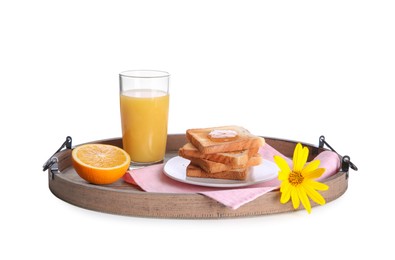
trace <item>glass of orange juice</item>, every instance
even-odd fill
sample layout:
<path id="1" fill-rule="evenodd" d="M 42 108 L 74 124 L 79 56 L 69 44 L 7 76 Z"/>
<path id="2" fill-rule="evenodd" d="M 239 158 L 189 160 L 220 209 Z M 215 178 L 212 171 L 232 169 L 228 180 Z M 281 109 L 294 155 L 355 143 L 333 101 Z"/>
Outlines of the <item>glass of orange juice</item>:
<path id="1" fill-rule="evenodd" d="M 157 163 L 163 161 L 166 149 L 169 102 L 169 73 L 163 71 L 149 70 L 128 70 L 120 73 L 120 107 L 122 130 L 122 135 L 123 149 L 131 156 L 131 165 L 147 165 Z"/>

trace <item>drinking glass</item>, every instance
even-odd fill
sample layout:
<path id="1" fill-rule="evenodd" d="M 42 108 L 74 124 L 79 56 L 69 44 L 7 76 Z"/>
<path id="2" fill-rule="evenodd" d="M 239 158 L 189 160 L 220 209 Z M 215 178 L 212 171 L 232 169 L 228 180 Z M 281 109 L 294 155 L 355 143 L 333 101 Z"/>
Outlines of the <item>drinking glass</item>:
<path id="1" fill-rule="evenodd" d="M 147 165 L 157 163 L 163 161 L 165 154 L 167 138 L 168 115 L 169 107 L 169 80 L 170 76 L 168 72 L 153 70 L 128 70 L 120 73 L 120 109 L 122 129 L 122 137 L 123 149 L 131 156 L 131 164 L 140 165 Z"/>

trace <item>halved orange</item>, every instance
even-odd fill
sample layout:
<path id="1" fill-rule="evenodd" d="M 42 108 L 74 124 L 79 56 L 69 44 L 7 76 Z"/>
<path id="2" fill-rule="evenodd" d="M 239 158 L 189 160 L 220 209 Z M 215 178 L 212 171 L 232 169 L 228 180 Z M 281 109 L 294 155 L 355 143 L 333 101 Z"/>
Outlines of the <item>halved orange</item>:
<path id="1" fill-rule="evenodd" d="M 121 178 L 129 168 L 130 162 L 130 157 L 127 152 L 117 146 L 102 144 L 84 144 L 73 149 L 72 154 L 72 163 L 78 175 L 85 180 L 94 184 L 109 184 L 114 182 Z"/>

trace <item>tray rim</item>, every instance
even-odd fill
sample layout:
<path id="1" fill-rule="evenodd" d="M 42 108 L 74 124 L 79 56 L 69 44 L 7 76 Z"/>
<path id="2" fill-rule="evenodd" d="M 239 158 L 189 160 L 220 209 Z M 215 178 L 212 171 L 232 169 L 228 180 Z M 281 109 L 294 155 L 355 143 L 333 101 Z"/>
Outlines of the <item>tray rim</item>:
<path id="1" fill-rule="evenodd" d="M 296 211 L 289 205 L 292 203 L 280 204 L 279 200 L 280 192 L 276 190 L 270 192 L 253 201 L 246 204 L 236 210 L 232 210 L 213 200 L 201 194 L 189 193 L 177 193 L 147 192 L 135 189 L 120 189 L 116 187 L 105 185 L 97 185 L 65 179 L 63 173 L 71 167 L 71 149 L 67 149 L 56 154 L 58 161 L 58 173 L 53 174 L 52 169 L 48 169 L 49 190 L 60 199 L 76 206 L 91 210 L 113 214 L 132 216 L 166 218 L 191 218 L 195 219 L 206 218 L 217 218 L 249 216 L 264 215 L 276 213 Z M 328 203 L 340 197 L 346 192 L 348 185 L 348 172 L 339 171 L 339 172 L 322 181 L 330 186 L 336 186 L 336 190 L 333 195 L 323 191 L 323 195 Z M 128 204 L 123 197 L 128 197 L 138 204 L 139 209 L 130 210 L 122 209 L 125 205 L 118 205 L 113 208 L 109 207 L 103 207 L 94 203 L 91 205 L 92 196 L 91 192 L 97 193 L 103 199 L 107 199 L 106 196 L 121 197 L 123 202 Z M 201 206 L 202 211 L 185 212 L 186 209 L 192 209 L 187 205 L 183 204 L 174 209 L 174 214 L 170 210 L 156 211 L 145 209 L 144 204 L 134 200 L 141 200 L 145 201 L 149 204 L 156 204 L 156 200 L 160 201 L 164 207 L 171 204 L 174 208 L 174 202 L 170 203 L 166 199 L 175 200 L 188 200 Z M 185 134 L 169 134 L 167 152 L 174 152 L 176 147 L 179 147 L 186 142 Z M 298 141 L 262 136 L 271 145 L 280 143 L 287 146 L 295 146 Z M 104 143 L 116 145 L 122 147 L 122 139 L 118 137 L 88 142 L 85 143 Z M 307 143 L 299 142 L 308 147 L 312 156 L 328 149 L 318 147 Z M 263 201 L 272 201 L 275 197 L 279 199 L 269 204 L 269 209 L 262 208 Z M 74 194 L 67 194 L 68 188 L 77 193 Z M 88 199 L 81 198 L 77 198 L 82 195 L 88 196 Z M 177 208 L 184 206 L 185 210 Z M 312 206 L 317 206 L 313 201 Z M 154 205 L 155 208 L 160 205 Z"/>

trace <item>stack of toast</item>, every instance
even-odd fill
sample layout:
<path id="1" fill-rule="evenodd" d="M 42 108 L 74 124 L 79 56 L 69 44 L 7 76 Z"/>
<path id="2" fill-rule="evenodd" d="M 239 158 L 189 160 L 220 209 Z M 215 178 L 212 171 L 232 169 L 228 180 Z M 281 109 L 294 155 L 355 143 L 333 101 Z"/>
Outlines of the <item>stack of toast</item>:
<path id="1" fill-rule="evenodd" d="M 264 138 L 253 135 L 249 131 L 242 127 L 238 126 L 224 126 L 217 127 L 194 129 L 187 129 L 186 134 L 188 142 L 184 146 L 179 149 L 179 155 L 191 161 L 187 167 L 186 172 L 187 177 L 210 178 L 217 179 L 244 180 L 247 178 L 251 166 L 255 166 L 261 164 L 262 158 L 258 151 L 260 147 L 264 145 L 265 141 Z"/>

